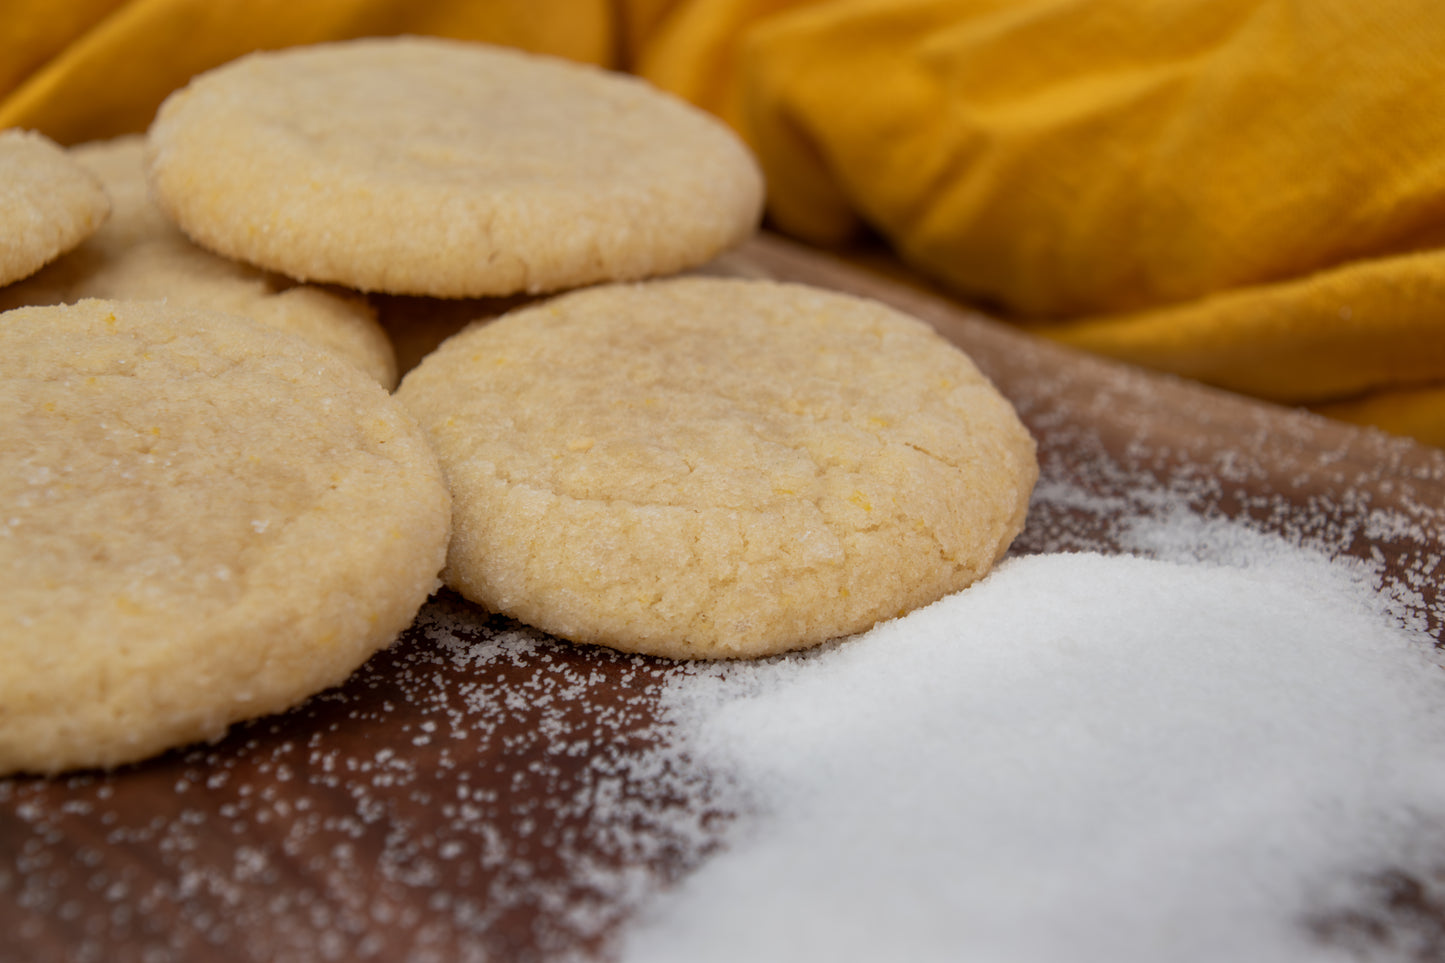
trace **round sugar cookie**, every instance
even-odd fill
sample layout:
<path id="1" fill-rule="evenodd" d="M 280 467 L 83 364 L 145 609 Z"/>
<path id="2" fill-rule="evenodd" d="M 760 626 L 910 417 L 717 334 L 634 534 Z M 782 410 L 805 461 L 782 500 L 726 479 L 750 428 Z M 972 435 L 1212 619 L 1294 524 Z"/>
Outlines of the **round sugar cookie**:
<path id="1" fill-rule="evenodd" d="M 349 360 L 391 390 L 398 374 L 392 346 L 366 299 L 295 282 L 215 255 L 191 243 L 150 200 L 145 180 L 144 139 L 136 135 L 72 147 L 68 154 L 99 179 L 112 202 L 111 215 L 104 225 L 74 250 L 27 279 L 0 290 L 0 311 L 25 306 L 69 303 L 86 298 L 141 300 L 162 300 L 243 315 L 270 327 L 296 334 Z"/>
<path id="2" fill-rule="evenodd" d="M 437 584 L 449 533 L 449 498 L 436 460 L 417 425 L 385 390 L 352 366 L 301 340 L 230 315 L 142 302 L 89 300 L 70 306 L 23 308 L 0 315 L 0 705 L 0 773 L 120 765 L 190 741 L 218 737 L 232 722 L 284 709 L 341 680 L 406 626 Z"/>
<path id="3" fill-rule="evenodd" d="M 759 222 L 763 196 L 762 175 L 747 149 L 720 121 L 634 77 L 515 49 L 432 38 L 401 37 L 358 40 L 251 54 L 200 76 L 165 101 L 148 135 L 152 148 L 149 175 L 162 207 L 195 241 L 212 250 L 302 279 L 337 282 L 368 291 L 450 297 L 498 296 L 672 273 L 700 263 L 747 237 Z"/>
<path id="4" fill-rule="evenodd" d="M 396 397 L 418 416 L 442 462 L 454 499 L 454 534 L 443 578 L 469 599 L 568 639 L 677 658 L 751 657 L 786 651 L 862 630 L 961 588 L 985 574 L 1020 530 L 1037 470 L 1033 441 L 1010 407 L 965 355 L 920 322 L 877 303 L 803 286 L 744 280 L 693 278 L 599 287 L 571 293 L 470 328 L 451 338 L 403 379 Z"/>
<path id="5" fill-rule="evenodd" d="M 0 286 L 28 276 L 93 233 L 107 217 L 111 206 L 105 192 L 97 180 L 69 157 L 63 148 L 38 133 L 14 129 L 0 131 Z"/>

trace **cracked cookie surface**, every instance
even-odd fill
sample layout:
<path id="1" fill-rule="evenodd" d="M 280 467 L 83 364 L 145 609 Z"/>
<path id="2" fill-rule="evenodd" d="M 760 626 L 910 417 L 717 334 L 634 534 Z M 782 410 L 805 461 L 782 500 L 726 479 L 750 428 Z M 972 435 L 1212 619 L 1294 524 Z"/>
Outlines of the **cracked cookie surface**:
<path id="1" fill-rule="evenodd" d="M 397 397 L 418 416 L 444 466 L 454 497 L 455 529 L 444 578 L 464 596 L 565 638 L 678 658 L 749 657 L 791 650 L 862 630 L 961 588 L 985 574 L 1020 530 L 1037 470 L 1033 442 L 1009 405 L 964 355 L 922 323 L 877 303 L 797 285 L 699 278 L 604 286 L 568 294 L 473 327 L 449 340 L 404 379 Z"/>

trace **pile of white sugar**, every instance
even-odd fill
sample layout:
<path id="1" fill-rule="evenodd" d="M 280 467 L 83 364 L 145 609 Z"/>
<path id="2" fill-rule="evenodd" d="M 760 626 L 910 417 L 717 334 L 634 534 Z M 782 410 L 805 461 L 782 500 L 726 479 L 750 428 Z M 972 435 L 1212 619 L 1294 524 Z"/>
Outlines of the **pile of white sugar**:
<path id="1" fill-rule="evenodd" d="M 1440 866 L 1416 866 L 1417 852 L 1443 852 L 1433 833 L 1445 828 L 1445 680 L 1428 635 L 1410 628 L 1367 570 L 1235 525 L 1175 513 L 1124 533 L 1125 547 L 1153 557 L 1051 554 L 1011 559 L 972 589 L 820 652 L 750 664 L 698 665 L 671 675 L 663 698 L 676 728 L 668 750 L 712 772 L 742 810 L 725 847 L 674 888 L 647 901 L 619 936 L 618 956 L 625 961 L 845 960 L 1134 961 L 1346 959 L 1346 945 L 1320 943 L 1317 922 L 1360 901 L 1360 889 L 1379 873 L 1401 869 L 1437 879 Z M 1392 948 L 1408 960 L 1420 951 L 1397 941 Z"/>

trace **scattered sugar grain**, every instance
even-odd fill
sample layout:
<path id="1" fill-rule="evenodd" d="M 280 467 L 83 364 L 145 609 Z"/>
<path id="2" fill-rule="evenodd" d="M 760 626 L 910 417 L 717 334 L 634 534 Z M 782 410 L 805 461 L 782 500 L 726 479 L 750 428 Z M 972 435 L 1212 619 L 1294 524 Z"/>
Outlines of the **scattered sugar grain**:
<path id="1" fill-rule="evenodd" d="M 664 700 L 678 728 L 672 750 L 726 778 L 747 818 L 735 825 L 731 845 L 670 892 L 648 902 L 620 940 L 621 960 L 907 960 L 1111 961 L 1351 958 L 1315 939 L 1309 923 L 1352 901 L 1373 872 L 1411 868 L 1412 853 L 1445 823 L 1445 683 L 1428 637 L 1408 630 L 1379 592 L 1369 565 L 1339 562 L 1239 525 L 1168 511 L 1154 523 L 1136 522 L 1121 538 L 1154 558 L 1066 553 L 1015 558 L 962 594 L 819 652 L 753 664 L 701 667 L 672 676 Z"/>
<path id="2" fill-rule="evenodd" d="M 1141 480 L 1143 468 L 1090 464 L 1089 491 L 1058 480 L 1041 485 L 1021 549 L 1048 555 L 1015 560 L 966 595 L 815 654 L 754 665 L 670 665 L 601 653 L 582 665 L 557 644 L 441 599 L 427 608 L 402 645 L 280 722 L 254 723 L 220 748 L 196 748 L 185 757 L 187 790 L 167 815 L 68 812 L 40 785 L 0 781 L 20 849 L 0 874 L 0 893 L 19 906 L 22 934 L 58 912 L 73 875 L 64 829 L 98 820 L 107 846 L 144 846 L 158 862 L 156 876 L 129 878 L 128 914 L 106 916 L 108 931 L 82 936 L 77 957 L 126 943 L 168 960 L 225 939 L 240 959 L 309 960 L 347 950 L 350 958 L 504 959 L 507 929 L 522 923 L 548 959 L 590 958 L 593 941 L 640 911 L 641 923 L 622 929 L 621 957 L 708 958 L 691 940 L 712 944 L 718 957 L 745 957 L 735 941 L 752 931 L 760 944 L 749 958 L 1048 959 L 1330 958 L 1310 937 L 1312 920 L 1373 902 L 1362 880 L 1379 871 L 1415 869 L 1408 846 L 1445 854 L 1427 827 L 1445 825 L 1439 785 L 1442 699 L 1420 627 L 1442 625 L 1440 603 L 1419 597 L 1438 566 L 1438 508 L 1378 508 L 1356 495 L 1310 496 L 1305 511 L 1289 499 L 1238 495 L 1233 505 L 1286 539 L 1194 512 L 1222 496 L 1219 480 L 1207 473 L 1161 486 Z M 283 765 L 322 803 L 319 819 L 286 811 L 266 790 Z M 248 845 L 277 867 L 302 859 L 310 882 L 279 890 L 260 881 Z M 406 733 L 384 752 L 328 743 L 340 726 Z M 1328 562 L 1301 543 L 1334 557 L 1374 538 L 1394 539 L 1395 570 L 1375 560 Z M 109 800 L 121 776 L 73 776 L 64 786 L 86 800 Z M 417 733 L 446 734 L 461 763 L 410 744 Z M 1102 544 L 1153 559 L 1058 555 L 1059 550 Z M 204 825 L 183 817 L 203 786 L 218 807 Z M 677 873 L 700 867 L 671 897 L 657 894 Z M 1433 861 L 1417 877 L 1431 887 L 1441 864 Z M 654 718 L 659 689 L 669 702 L 665 720 Z M 160 918 L 185 923 L 165 933 L 152 928 Z M 1051 475 L 1081 470 L 1074 455 Z"/>

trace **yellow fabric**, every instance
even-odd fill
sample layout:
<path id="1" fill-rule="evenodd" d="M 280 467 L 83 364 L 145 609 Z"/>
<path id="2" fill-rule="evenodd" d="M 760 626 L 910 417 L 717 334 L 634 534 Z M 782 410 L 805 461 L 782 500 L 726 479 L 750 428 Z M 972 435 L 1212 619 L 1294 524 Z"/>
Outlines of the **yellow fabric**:
<path id="1" fill-rule="evenodd" d="M 738 81 L 739 45 L 748 27 L 775 14 L 827 0 L 681 0 L 638 49 L 638 57 L 628 66 L 654 83 L 712 111 L 738 129 L 743 130 L 741 89 Z"/>
<path id="2" fill-rule="evenodd" d="M 1269 285 L 1228 289 L 1190 301 L 1126 315 L 1082 319 L 1045 330 L 1058 340 L 1145 366 L 1176 373 L 1287 405 L 1354 396 L 1383 387 L 1421 384 L 1445 375 L 1445 250 L 1435 250 L 1347 262 L 1336 268 Z"/>
<path id="3" fill-rule="evenodd" d="M 1445 6 L 1430 0 L 803 0 L 0 0 L 0 125 L 37 128 L 66 143 L 143 129 L 161 99 L 193 74 L 253 49 L 383 33 L 432 33 L 505 43 L 632 70 L 718 113 L 751 141 L 769 177 L 771 223 L 804 239 L 836 246 L 867 232 L 883 237 L 908 264 L 968 301 L 1067 343 L 1251 394 L 1402 432 L 1438 445 L 1445 437 L 1445 86 Z"/>
<path id="4" fill-rule="evenodd" d="M 0 38 L 0 96 L 11 90 L 125 0 L 75 0 L 69 3 L 58 3 L 53 0 L 0 0 L 0 24 L 4 25 Z"/>
<path id="5" fill-rule="evenodd" d="M 1397 435 L 1405 436 L 1435 447 L 1445 447 L 1445 385 L 1422 388 L 1380 391 L 1361 398 L 1311 406 L 1319 414 L 1360 425 L 1378 428 Z"/>

